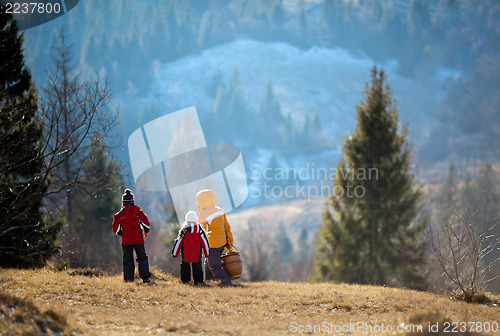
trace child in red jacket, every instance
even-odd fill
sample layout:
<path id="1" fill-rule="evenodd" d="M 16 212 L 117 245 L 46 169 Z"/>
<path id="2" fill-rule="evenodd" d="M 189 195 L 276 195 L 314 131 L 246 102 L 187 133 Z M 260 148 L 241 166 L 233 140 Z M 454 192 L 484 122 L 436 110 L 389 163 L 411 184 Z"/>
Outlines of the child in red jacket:
<path id="1" fill-rule="evenodd" d="M 189 211 L 185 217 L 185 223 L 181 228 L 172 250 L 172 256 L 177 257 L 181 252 L 181 280 L 184 284 L 190 282 L 191 278 L 191 266 L 192 269 L 194 284 L 197 285 L 203 284 L 203 274 L 201 262 L 202 250 L 207 258 L 210 250 L 207 238 L 201 227 L 197 222 L 197 216 L 195 212 Z"/>
<path id="2" fill-rule="evenodd" d="M 114 233 L 121 236 L 121 242 L 123 253 L 123 268 L 124 280 L 131 283 L 134 279 L 135 266 L 133 258 L 133 252 L 135 248 L 140 276 L 144 283 L 149 283 L 150 279 L 149 264 L 144 245 L 144 238 L 147 237 L 150 230 L 150 224 L 148 218 L 140 208 L 134 204 L 134 197 L 130 190 L 126 188 L 125 193 L 122 197 L 122 209 L 114 215 L 114 219 L 112 225 L 112 229 Z"/>

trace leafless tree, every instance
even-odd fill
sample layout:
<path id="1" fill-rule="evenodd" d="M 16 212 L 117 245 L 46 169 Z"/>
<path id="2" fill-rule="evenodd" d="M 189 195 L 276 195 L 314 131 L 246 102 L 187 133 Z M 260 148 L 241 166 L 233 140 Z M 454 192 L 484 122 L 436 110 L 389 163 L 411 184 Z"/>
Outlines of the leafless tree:
<path id="1" fill-rule="evenodd" d="M 91 153 L 91 147 L 97 144 L 108 147 L 115 147 L 119 144 L 112 137 L 113 129 L 118 123 L 118 112 L 111 112 L 107 106 L 111 103 L 112 95 L 107 80 L 98 76 L 93 80 L 80 82 L 78 75 L 74 73 L 71 61 L 70 47 L 66 43 L 65 35 L 61 32 L 60 37 L 60 42 L 55 59 L 56 69 L 54 74 L 48 73 L 48 82 L 44 89 L 40 102 L 40 117 L 44 124 L 43 131 L 44 140 L 42 151 L 44 165 L 42 178 L 50 181 L 50 188 L 46 190 L 44 196 L 50 203 L 55 214 L 63 214 L 65 219 L 63 247 L 72 250 L 73 231 L 71 225 L 74 209 L 74 189 L 82 186 L 99 188 L 104 186 L 100 185 L 99 177 L 85 178 L 83 171 L 84 164 L 89 160 Z M 92 141 L 101 138 L 105 141 Z"/>
<path id="2" fill-rule="evenodd" d="M 433 229 L 429 223 L 425 236 L 429 243 L 432 254 L 437 261 L 444 276 L 448 279 L 455 296 L 469 302 L 473 301 L 475 296 L 483 291 L 486 284 L 496 279 L 500 276 L 491 272 L 500 260 L 500 237 L 496 228 L 498 222 L 494 219 L 484 219 L 482 215 L 485 204 L 484 200 L 480 206 L 472 215 L 464 216 L 451 209 L 454 216 L 450 220 L 446 219 L 442 224 Z"/>
<path id="3" fill-rule="evenodd" d="M 272 241 L 268 233 L 263 230 L 260 224 L 248 222 L 248 227 L 243 234 L 240 245 L 240 250 L 242 255 L 244 279 L 245 278 L 250 281 L 261 281 L 270 279 L 274 261 Z"/>

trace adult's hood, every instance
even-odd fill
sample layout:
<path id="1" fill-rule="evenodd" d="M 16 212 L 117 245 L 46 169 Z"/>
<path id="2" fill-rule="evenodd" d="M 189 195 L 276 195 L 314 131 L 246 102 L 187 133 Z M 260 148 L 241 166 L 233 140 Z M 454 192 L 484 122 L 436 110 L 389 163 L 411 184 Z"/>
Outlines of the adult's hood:
<path id="1" fill-rule="evenodd" d="M 214 207 L 215 205 L 215 197 L 214 193 L 210 190 L 209 189 L 205 189 L 200 191 L 196 194 L 197 206 L 198 204 L 198 210 L 200 211 L 207 208 Z"/>
<path id="2" fill-rule="evenodd" d="M 212 215 L 214 213 L 219 211 L 223 212 L 223 210 L 215 205 L 215 195 L 210 189 L 205 189 L 198 192 L 196 196 L 198 207 L 198 223 L 203 224 L 208 216 Z"/>

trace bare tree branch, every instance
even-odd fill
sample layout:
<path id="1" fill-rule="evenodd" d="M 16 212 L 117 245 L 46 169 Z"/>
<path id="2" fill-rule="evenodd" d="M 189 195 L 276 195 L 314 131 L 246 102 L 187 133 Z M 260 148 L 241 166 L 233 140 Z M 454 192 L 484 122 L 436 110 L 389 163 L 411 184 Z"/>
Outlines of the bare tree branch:
<path id="1" fill-rule="evenodd" d="M 429 223 L 425 236 L 429 244 L 432 254 L 437 261 L 443 273 L 455 289 L 459 290 L 463 298 L 467 301 L 471 301 L 475 295 L 484 290 L 485 284 L 499 277 L 499 275 L 491 276 L 490 272 L 496 265 L 500 258 L 499 248 L 500 244 L 500 238 L 495 229 L 498 223 L 493 219 L 482 219 L 485 203 L 484 198 L 479 208 L 466 218 L 452 209 L 451 210 L 457 222 L 453 223 L 446 219 L 440 226 L 440 232 L 436 232 Z M 488 263 L 484 264 L 485 257 L 494 255 Z"/>

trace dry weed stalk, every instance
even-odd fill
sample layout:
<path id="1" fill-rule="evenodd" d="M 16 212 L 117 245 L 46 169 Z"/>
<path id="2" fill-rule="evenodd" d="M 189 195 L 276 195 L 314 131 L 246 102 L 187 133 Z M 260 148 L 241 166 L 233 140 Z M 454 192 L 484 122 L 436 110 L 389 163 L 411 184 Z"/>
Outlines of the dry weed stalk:
<path id="1" fill-rule="evenodd" d="M 478 295 L 484 290 L 485 285 L 489 282 L 497 279 L 500 275 L 490 275 L 492 271 L 500 259 L 500 237 L 496 229 L 498 224 L 496 219 L 481 219 L 485 204 L 484 199 L 478 209 L 470 216 L 461 215 L 452 209 L 454 221 L 447 219 L 437 228 L 433 229 L 431 225 L 428 226 L 425 236 L 429 243 L 432 255 L 436 258 L 444 275 L 451 282 L 453 295 L 469 303 L 485 296 Z"/>

